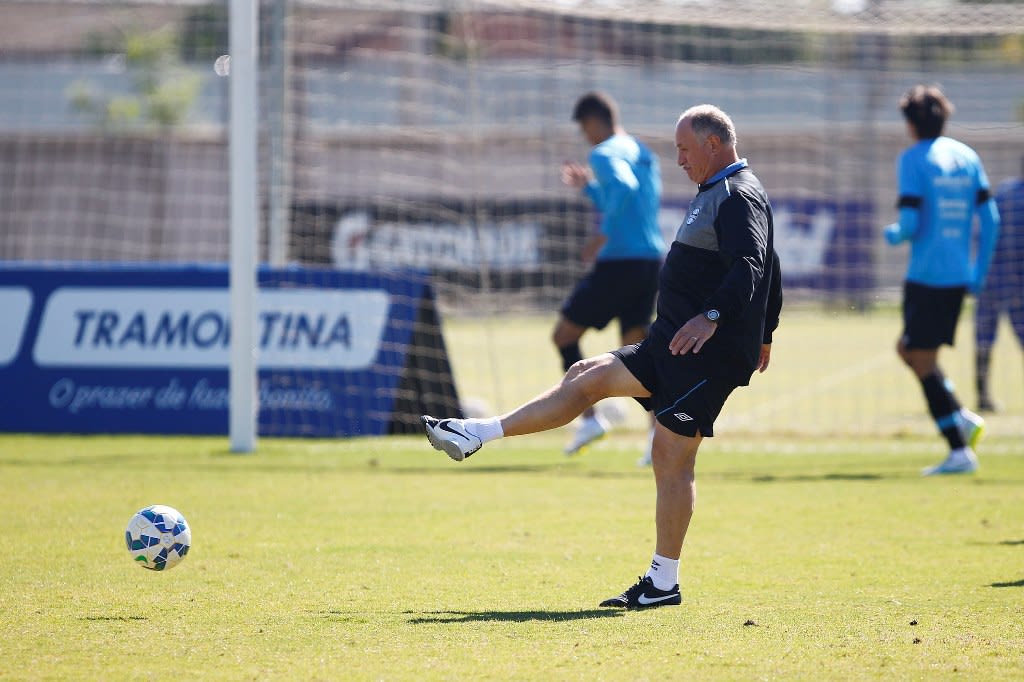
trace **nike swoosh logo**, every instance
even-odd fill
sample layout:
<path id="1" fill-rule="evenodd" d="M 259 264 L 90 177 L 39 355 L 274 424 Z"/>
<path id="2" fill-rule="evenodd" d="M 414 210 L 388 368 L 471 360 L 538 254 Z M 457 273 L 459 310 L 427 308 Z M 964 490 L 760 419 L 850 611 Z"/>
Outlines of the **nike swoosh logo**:
<path id="1" fill-rule="evenodd" d="M 468 442 L 472 442 L 470 439 L 461 433 L 449 427 L 447 421 L 439 423 L 439 427 L 443 430 L 453 434 L 460 437 Z"/>
<path id="2" fill-rule="evenodd" d="M 673 598 L 677 596 L 673 594 L 657 597 L 649 598 L 644 594 L 640 594 L 637 599 L 638 603 L 642 605 L 648 605 L 668 600 Z"/>

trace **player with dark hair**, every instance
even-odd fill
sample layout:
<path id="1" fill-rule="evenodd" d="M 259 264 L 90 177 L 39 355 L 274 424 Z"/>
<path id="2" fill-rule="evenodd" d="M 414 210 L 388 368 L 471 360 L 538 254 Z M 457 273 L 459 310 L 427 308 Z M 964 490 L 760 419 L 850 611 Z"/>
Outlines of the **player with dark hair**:
<path id="1" fill-rule="evenodd" d="M 917 85 L 902 96 L 899 104 L 914 144 L 902 152 L 898 161 L 899 193 L 899 221 L 885 228 L 886 241 L 894 245 L 908 240 L 912 246 L 903 295 L 903 330 L 897 344 L 897 353 L 920 381 L 930 413 L 951 450 L 944 462 L 924 470 L 924 475 L 974 472 L 978 466 L 974 449 L 983 429 L 983 419 L 962 407 L 938 364 L 939 347 L 952 344 L 964 296 L 967 291 L 976 295 L 982 290 L 993 255 L 999 228 L 999 215 L 990 194 L 988 180 L 978 155 L 969 146 L 941 134 L 954 107 L 937 86 Z M 975 214 L 979 215 L 981 227 L 976 258 L 971 262 L 972 225 Z"/>
<path id="2" fill-rule="evenodd" d="M 620 126 L 616 103 L 605 93 L 591 92 L 580 97 L 571 115 L 592 147 L 589 156 L 589 168 L 575 163 L 564 163 L 561 174 L 563 182 L 584 192 L 601 214 L 600 230 L 585 243 L 581 256 L 583 261 L 594 263 L 562 306 L 552 337 L 562 358 L 564 371 L 583 358 L 579 343 L 588 328 L 603 329 L 614 317 L 619 319 L 621 341 L 625 345 L 639 342 L 646 336 L 653 314 L 660 266 L 665 247 L 657 219 L 661 195 L 661 179 L 657 156 Z M 606 433 L 609 424 L 592 408 L 588 408 L 565 452 L 571 455 Z"/>
<path id="3" fill-rule="evenodd" d="M 563 426 L 601 398 L 632 395 L 656 415 L 652 462 L 657 491 L 655 555 L 645 576 L 620 595 L 603 601 L 600 606 L 641 608 L 681 604 L 678 577 L 681 550 L 695 504 L 695 460 L 702 438 L 713 436 L 713 424 L 731 391 L 748 383 L 755 370 L 763 372 L 769 365 L 772 337 L 782 307 L 781 272 L 773 244 L 773 216 L 767 195 L 745 160 L 737 156 L 734 124 L 724 112 L 708 104 L 684 111 L 674 130 L 679 164 L 699 187 L 686 220 L 679 228 L 660 275 L 657 317 L 646 340 L 574 364 L 558 385 L 504 416 L 485 419 L 423 419 L 430 444 L 459 462 L 476 452 L 484 443 L 505 436 L 524 435 Z"/>
<path id="4" fill-rule="evenodd" d="M 980 411 L 996 411 L 996 405 L 992 398 L 988 381 L 991 351 L 995 341 L 1000 317 L 1006 314 L 1020 343 L 1024 348 L 1024 160 L 1022 160 L 1022 176 L 1008 179 L 998 187 L 995 199 L 1000 219 L 1000 231 L 990 271 L 984 287 L 978 297 L 975 318 L 975 354 L 976 384 Z"/>

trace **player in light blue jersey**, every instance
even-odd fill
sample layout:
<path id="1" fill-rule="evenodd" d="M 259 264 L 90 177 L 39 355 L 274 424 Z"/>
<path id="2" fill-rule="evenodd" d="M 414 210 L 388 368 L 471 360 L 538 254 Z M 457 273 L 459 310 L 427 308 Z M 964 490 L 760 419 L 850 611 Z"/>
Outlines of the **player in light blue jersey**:
<path id="1" fill-rule="evenodd" d="M 999 215 L 990 194 L 989 183 L 978 155 L 969 146 L 941 134 L 954 107 L 937 87 L 917 85 L 901 97 L 900 106 L 915 144 L 903 151 L 898 160 L 899 190 L 899 221 L 887 227 L 884 234 L 891 245 L 909 241 L 911 251 L 904 289 L 903 306 L 904 329 L 896 347 L 899 355 L 921 383 L 930 412 L 951 450 L 944 462 L 924 470 L 924 475 L 973 472 L 978 468 L 974 449 L 983 427 L 983 419 L 962 407 L 938 364 L 938 350 L 943 345 L 952 345 L 965 292 L 977 295 L 982 289 L 992 260 L 999 229 Z M 975 256 L 972 260 L 972 231 L 975 214 L 981 221 Z"/>
<path id="2" fill-rule="evenodd" d="M 1006 315 L 1019 342 L 1024 348 L 1024 164 L 1022 164 L 1022 176 L 1008 179 L 998 187 L 995 198 L 1000 218 L 1000 232 L 993 260 L 984 288 L 978 298 L 975 316 L 975 355 L 976 383 L 980 411 L 996 411 L 996 405 L 991 395 L 988 379 L 991 353 L 995 340 L 1000 316 Z"/>
<path id="3" fill-rule="evenodd" d="M 666 248 L 657 220 L 662 188 L 658 158 L 652 151 L 622 128 L 614 101 L 605 93 L 591 92 L 582 96 L 575 105 L 573 116 L 584 136 L 593 147 L 589 155 L 589 168 L 575 163 L 564 163 L 561 176 L 564 183 L 581 190 L 592 202 L 601 216 L 600 228 L 584 245 L 582 260 L 595 263 L 563 305 L 552 338 L 562 358 L 564 371 L 583 359 L 579 341 L 588 328 L 603 329 L 613 318 L 618 318 L 622 345 L 637 344 L 645 338 L 653 315 L 661 261 Z M 603 436 L 608 428 L 607 422 L 592 408 L 584 413 L 573 439 L 565 449 L 566 454 L 573 454 L 592 441 Z"/>

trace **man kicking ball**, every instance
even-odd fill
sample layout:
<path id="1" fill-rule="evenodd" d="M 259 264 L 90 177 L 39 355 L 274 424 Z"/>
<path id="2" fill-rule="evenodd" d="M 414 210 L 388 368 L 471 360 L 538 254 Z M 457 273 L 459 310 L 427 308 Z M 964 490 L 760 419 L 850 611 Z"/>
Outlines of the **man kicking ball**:
<path id="1" fill-rule="evenodd" d="M 502 437 L 534 433 L 563 426 L 601 399 L 618 396 L 634 397 L 657 416 L 651 457 L 657 490 L 655 554 L 646 575 L 622 594 L 601 602 L 604 607 L 644 608 L 680 604 L 679 558 L 695 502 L 695 460 L 702 437 L 713 437 L 713 424 L 729 395 L 738 386 L 747 385 L 755 369 L 763 372 L 769 365 L 773 330 L 777 327 L 782 304 L 781 271 L 773 246 L 773 216 L 764 188 L 736 151 L 736 131 L 730 118 L 717 107 L 702 104 L 683 113 L 675 128 L 677 161 L 699 188 L 685 221 L 678 230 L 660 276 L 657 317 L 645 341 L 574 363 L 559 384 L 504 416 L 484 419 L 441 419 L 422 417 L 430 444 L 460 462 L 487 442 Z"/>

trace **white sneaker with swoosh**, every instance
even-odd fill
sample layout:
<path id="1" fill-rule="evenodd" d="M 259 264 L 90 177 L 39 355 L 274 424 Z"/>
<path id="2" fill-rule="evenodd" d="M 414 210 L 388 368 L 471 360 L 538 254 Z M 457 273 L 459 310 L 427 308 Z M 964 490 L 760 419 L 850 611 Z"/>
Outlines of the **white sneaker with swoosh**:
<path id="1" fill-rule="evenodd" d="M 422 415 L 421 420 L 424 425 L 429 442 L 437 450 L 444 451 L 450 458 L 456 461 L 462 461 L 480 449 L 483 443 L 479 437 L 467 430 L 464 419 L 437 419 L 427 415 Z"/>
<path id="2" fill-rule="evenodd" d="M 618 596 L 600 602 L 600 607 L 614 607 L 630 609 L 637 609 L 681 605 L 681 595 L 678 584 L 669 590 L 661 590 L 654 586 L 653 582 L 649 575 L 638 579 L 637 583 Z"/>

